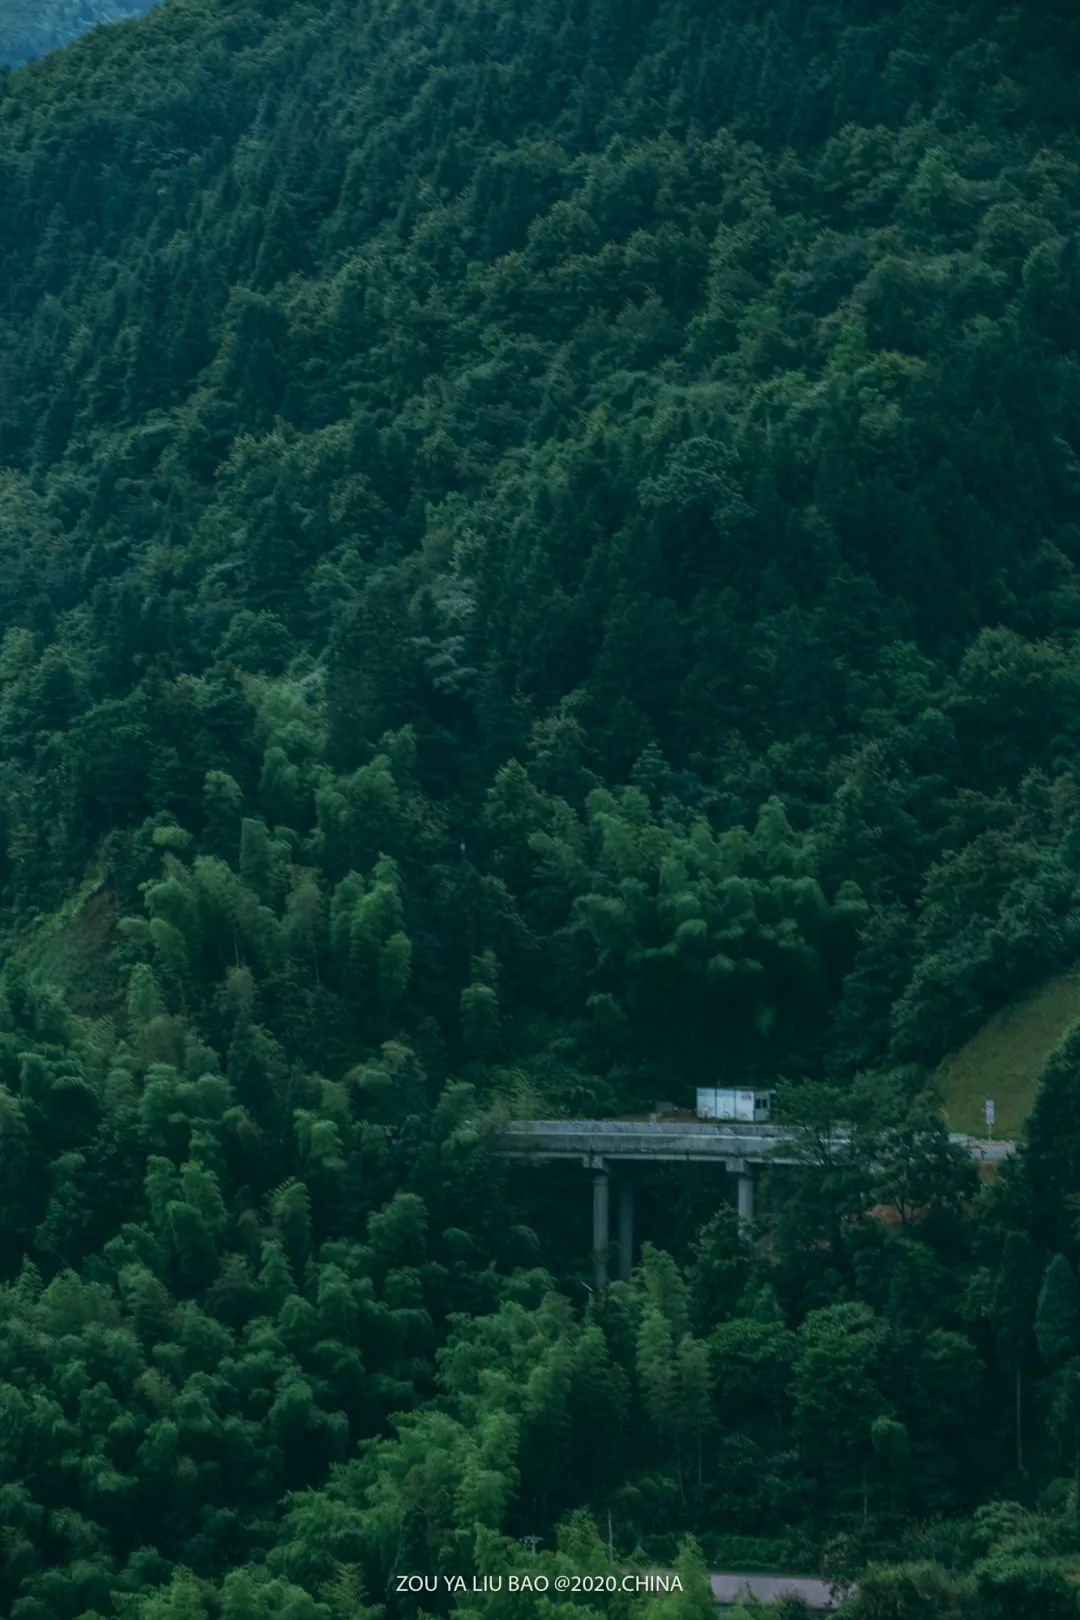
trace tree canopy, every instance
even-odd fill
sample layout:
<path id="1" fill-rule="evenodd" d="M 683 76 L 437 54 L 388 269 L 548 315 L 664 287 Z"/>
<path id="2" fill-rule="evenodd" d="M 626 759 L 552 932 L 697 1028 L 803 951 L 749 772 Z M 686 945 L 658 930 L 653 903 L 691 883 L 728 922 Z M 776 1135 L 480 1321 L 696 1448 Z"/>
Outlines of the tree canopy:
<path id="1" fill-rule="evenodd" d="M 0 77 L 0 1606 L 16 1620 L 406 1620 L 456 1609 L 468 1620 L 561 1620 L 554 1595 L 399 1591 L 397 1577 L 678 1567 L 684 1592 L 573 1600 L 621 1620 L 700 1620 L 706 1567 L 818 1568 L 848 1583 L 854 1620 L 1075 1615 L 1080 1451 L 1076 1037 L 1051 1058 L 1023 1152 L 986 1186 L 949 1141 L 933 1071 L 993 1010 L 1075 962 L 1080 948 L 1079 17 L 1067 0 L 1013 7 L 921 0 L 176 0 Z M 635 1275 L 590 1295 L 586 1177 L 508 1173 L 491 1140 L 507 1116 L 638 1114 L 699 1084 L 775 1086 L 800 1152 L 765 1178 L 755 1237 L 739 1234 L 724 1182 L 678 1171 L 643 1180 Z"/>

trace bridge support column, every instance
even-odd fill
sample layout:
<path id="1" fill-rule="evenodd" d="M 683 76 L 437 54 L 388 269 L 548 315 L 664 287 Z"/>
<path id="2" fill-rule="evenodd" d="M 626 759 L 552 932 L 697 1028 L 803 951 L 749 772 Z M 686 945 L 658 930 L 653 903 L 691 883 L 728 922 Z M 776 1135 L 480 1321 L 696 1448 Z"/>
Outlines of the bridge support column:
<path id="1" fill-rule="evenodd" d="M 595 1287 L 599 1290 L 607 1285 L 610 1239 L 610 1179 L 606 1168 L 596 1168 L 593 1174 L 593 1263 Z"/>
<path id="2" fill-rule="evenodd" d="M 755 1191 L 753 1175 L 749 1167 L 744 1167 L 737 1177 L 737 1212 L 740 1229 L 746 1227 L 754 1220 L 754 1197 Z"/>
<path id="3" fill-rule="evenodd" d="M 624 1167 L 619 1177 L 618 1218 L 618 1266 L 620 1279 L 626 1281 L 630 1279 L 634 1262 L 634 1186 L 630 1169 Z"/>

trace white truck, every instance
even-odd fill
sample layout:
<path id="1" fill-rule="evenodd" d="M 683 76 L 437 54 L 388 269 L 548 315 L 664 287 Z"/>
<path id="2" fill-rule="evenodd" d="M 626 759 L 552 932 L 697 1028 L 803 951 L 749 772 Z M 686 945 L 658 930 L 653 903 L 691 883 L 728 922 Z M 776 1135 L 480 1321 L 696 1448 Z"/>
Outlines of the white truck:
<path id="1" fill-rule="evenodd" d="M 742 1088 L 698 1087 L 696 1094 L 696 1112 L 699 1119 L 747 1123 L 764 1123 L 769 1121 L 771 1109 L 771 1092 Z"/>

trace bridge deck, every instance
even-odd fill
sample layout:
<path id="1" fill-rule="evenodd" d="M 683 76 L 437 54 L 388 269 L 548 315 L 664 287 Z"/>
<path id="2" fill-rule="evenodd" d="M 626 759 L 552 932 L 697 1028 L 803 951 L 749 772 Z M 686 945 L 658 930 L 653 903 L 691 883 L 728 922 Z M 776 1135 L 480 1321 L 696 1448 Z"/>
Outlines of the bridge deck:
<path id="1" fill-rule="evenodd" d="M 694 1121 L 690 1120 L 534 1120 L 513 1122 L 501 1131 L 498 1151 L 503 1157 L 545 1161 L 573 1161 L 595 1166 L 603 1161 L 709 1163 L 738 1171 L 748 1164 L 793 1164 L 804 1156 L 794 1151 L 796 1136 L 780 1125 Z M 1008 1157 L 1016 1145 L 1010 1142 L 988 1142 L 951 1132 L 951 1141 L 965 1147 L 977 1161 L 999 1162 Z"/>

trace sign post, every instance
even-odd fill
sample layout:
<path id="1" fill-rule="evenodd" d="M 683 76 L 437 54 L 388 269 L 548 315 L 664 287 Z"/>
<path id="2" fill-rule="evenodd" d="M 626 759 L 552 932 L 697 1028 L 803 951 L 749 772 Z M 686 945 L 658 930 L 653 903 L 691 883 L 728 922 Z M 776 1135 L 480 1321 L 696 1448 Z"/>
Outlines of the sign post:
<path id="1" fill-rule="evenodd" d="M 995 1124 L 996 1116 L 995 1104 L 993 1099 L 987 1099 L 985 1103 L 985 1119 L 988 1131 L 988 1139 L 991 1143 L 993 1139 L 993 1129 Z"/>

